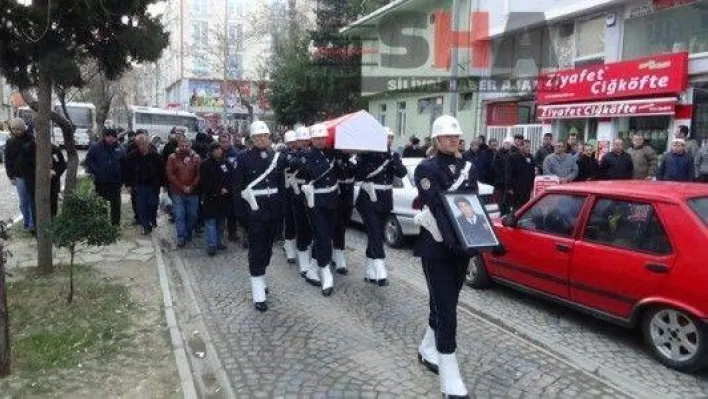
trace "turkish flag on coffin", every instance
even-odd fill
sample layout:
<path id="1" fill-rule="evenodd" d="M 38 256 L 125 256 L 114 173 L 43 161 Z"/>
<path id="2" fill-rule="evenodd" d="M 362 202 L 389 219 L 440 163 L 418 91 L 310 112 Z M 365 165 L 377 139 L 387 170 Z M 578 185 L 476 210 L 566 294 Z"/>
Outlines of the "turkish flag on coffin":
<path id="1" fill-rule="evenodd" d="M 387 134 L 383 126 L 370 114 L 364 110 L 360 111 L 342 116 L 338 118 L 322 122 L 328 129 L 329 136 L 327 142 L 327 147 L 333 147 L 338 150 L 359 151 L 388 152 Z"/>

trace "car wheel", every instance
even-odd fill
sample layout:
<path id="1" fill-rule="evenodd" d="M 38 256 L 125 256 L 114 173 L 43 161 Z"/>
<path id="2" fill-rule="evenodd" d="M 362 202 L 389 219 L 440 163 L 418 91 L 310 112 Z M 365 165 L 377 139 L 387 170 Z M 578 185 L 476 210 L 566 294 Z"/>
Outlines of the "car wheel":
<path id="1" fill-rule="evenodd" d="M 384 230 L 384 238 L 386 243 L 389 247 L 396 248 L 400 247 L 403 243 L 404 238 L 402 230 L 400 225 L 397 219 L 394 215 L 390 215 L 387 219 Z"/>
<path id="2" fill-rule="evenodd" d="M 475 289 L 481 289 L 488 288 L 491 284 L 491 280 L 488 274 L 487 268 L 482 255 L 478 255 L 471 259 L 466 276 L 465 281 L 467 285 Z"/>
<path id="3" fill-rule="evenodd" d="M 680 371 L 689 372 L 696 371 L 704 367 L 708 364 L 707 348 L 708 344 L 708 335 L 705 327 L 701 324 L 691 314 L 669 307 L 660 307 L 651 310 L 645 314 L 642 325 L 642 330 L 645 340 L 656 358 L 666 366 Z"/>

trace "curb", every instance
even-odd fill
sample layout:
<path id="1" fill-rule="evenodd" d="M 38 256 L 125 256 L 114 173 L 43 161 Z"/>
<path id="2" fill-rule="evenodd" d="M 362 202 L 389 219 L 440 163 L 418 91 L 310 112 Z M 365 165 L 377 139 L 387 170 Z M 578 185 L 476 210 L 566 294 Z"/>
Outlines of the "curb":
<path id="1" fill-rule="evenodd" d="M 164 313 L 170 333 L 171 341 L 181 383 L 184 398 L 189 399 L 196 399 L 198 398 L 191 371 L 191 368 L 188 360 L 186 347 L 181 335 L 177 320 L 164 261 L 161 249 L 157 240 L 157 235 L 152 235 L 152 241 L 155 252 L 156 262 L 163 297 Z"/>

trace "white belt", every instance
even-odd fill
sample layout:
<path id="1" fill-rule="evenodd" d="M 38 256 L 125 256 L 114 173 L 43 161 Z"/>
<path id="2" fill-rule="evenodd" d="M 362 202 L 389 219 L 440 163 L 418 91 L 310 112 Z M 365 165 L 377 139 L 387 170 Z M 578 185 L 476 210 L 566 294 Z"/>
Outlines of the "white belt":
<path id="1" fill-rule="evenodd" d="M 338 183 L 341 184 L 353 184 L 355 181 L 354 177 L 349 179 L 343 180 L 339 180 Z"/>
<path id="2" fill-rule="evenodd" d="M 392 190 L 393 186 L 391 185 L 373 185 L 374 189 L 377 190 Z"/>
<path id="3" fill-rule="evenodd" d="M 298 185 L 306 184 L 307 182 L 306 180 L 302 179 L 294 179 L 295 183 L 300 184 Z"/>
<path id="4" fill-rule="evenodd" d="M 321 194 L 334 192 L 338 190 L 338 184 L 336 184 L 330 187 L 322 188 L 315 189 L 314 192 L 316 194 Z"/>
<path id="5" fill-rule="evenodd" d="M 256 196 L 262 196 L 273 195 L 278 193 L 278 188 L 267 188 L 269 189 L 252 190 L 253 195 Z"/>

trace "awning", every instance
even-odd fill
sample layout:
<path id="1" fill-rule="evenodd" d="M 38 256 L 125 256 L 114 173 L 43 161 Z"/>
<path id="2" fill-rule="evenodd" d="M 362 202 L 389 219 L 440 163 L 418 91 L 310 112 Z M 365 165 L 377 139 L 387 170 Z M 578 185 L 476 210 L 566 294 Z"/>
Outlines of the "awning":
<path id="1" fill-rule="evenodd" d="M 562 119 L 585 118 L 598 118 L 640 116 L 674 115 L 676 106 L 677 99 L 672 97 L 663 98 L 619 101 L 581 103 L 546 105 L 538 105 L 537 118 L 543 120 Z"/>

